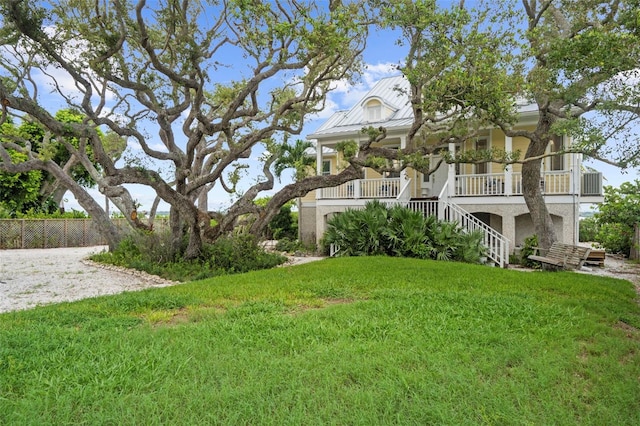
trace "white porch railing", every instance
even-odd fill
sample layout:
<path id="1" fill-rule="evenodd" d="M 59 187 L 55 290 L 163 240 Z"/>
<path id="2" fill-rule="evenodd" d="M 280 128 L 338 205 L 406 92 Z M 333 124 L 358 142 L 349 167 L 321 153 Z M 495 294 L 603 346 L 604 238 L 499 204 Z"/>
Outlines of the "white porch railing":
<path id="1" fill-rule="evenodd" d="M 495 173 L 493 174 L 483 174 L 461 175 L 456 176 L 455 196 L 474 196 L 497 195 L 504 195 L 504 179 L 505 175 L 502 173 Z"/>
<path id="2" fill-rule="evenodd" d="M 505 173 L 456 175 L 455 196 L 479 196 L 522 195 L 522 174 L 518 172 L 509 174 Z M 572 193 L 571 171 L 546 171 L 541 174 L 540 185 L 541 191 L 547 195 L 559 195 Z M 602 195 L 602 174 L 598 172 L 583 173 L 580 185 L 582 195 Z"/>
<path id="3" fill-rule="evenodd" d="M 461 227 L 470 231 L 481 231 L 484 237 L 483 242 L 488 251 L 487 257 L 504 269 L 509 263 L 509 240 L 504 236 L 471 214 L 466 211 L 456 204 L 443 200 L 439 201 L 445 206 L 441 210 L 444 216 L 439 216 L 439 219 L 451 222 L 458 222 Z"/>
<path id="4" fill-rule="evenodd" d="M 379 178 L 377 179 L 362 179 L 351 181 L 335 187 L 324 188 L 318 191 L 318 199 L 400 199 L 407 200 L 411 198 L 412 180 L 405 181 L 400 178 Z M 491 196 L 522 195 L 522 175 L 518 172 L 508 173 L 479 174 L 459 175 L 455 177 L 455 189 L 454 196 Z M 572 194 L 571 171 L 548 171 L 541 174 L 540 187 L 544 194 L 550 195 Z M 583 173 L 580 183 L 580 191 L 582 195 L 602 195 L 602 174 L 598 172 Z"/>
<path id="5" fill-rule="evenodd" d="M 425 216 L 438 216 L 438 201 L 426 200 L 428 201 L 420 200 L 407 201 L 399 200 L 386 200 L 384 203 L 389 206 L 399 205 L 421 213 Z"/>
<path id="6" fill-rule="evenodd" d="M 400 178 L 382 178 L 378 179 L 362 179 L 351 181 L 341 185 L 334 187 L 323 188 L 319 191 L 318 198 L 323 199 L 359 199 L 364 198 L 371 199 L 378 198 L 382 199 L 389 198 L 395 199 L 406 187 L 401 189 L 401 182 Z"/>

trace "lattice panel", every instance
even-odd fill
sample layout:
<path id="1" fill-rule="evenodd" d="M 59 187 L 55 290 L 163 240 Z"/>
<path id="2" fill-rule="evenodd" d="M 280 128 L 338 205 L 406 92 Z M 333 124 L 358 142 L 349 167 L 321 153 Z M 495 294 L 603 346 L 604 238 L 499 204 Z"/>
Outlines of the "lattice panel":
<path id="1" fill-rule="evenodd" d="M 0 223 L 0 249 L 41 248 L 76 247 L 105 245 L 106 241 L 99 233 L 95 224 L 91 219 L 2 219 Z M 169 230 L 169 221 L 165 219 L 159 219 L 154 222 L 154 232 L 163 232 Z M 132 231 L 125 219 L 113 219 L 114 223 L 118 229 L 126 233 Z"/>
<path id="2" fill-rule="evenodd" d="M 23 227 L 23 233 L 22 238 L 23 244 L 22 248 L 45 248 L 45 240 L 46 230 L 45 226 L 46 220 L 25 220 Z"/>
<path id="3" fill-rule="evenodd" d="M 100 245 L 105 244 L 105 242 L 90 219 L 46 219 L 40 220 L 28 219 L 26 220 L 0 220 L 0 249 L 41 248 L 76 247 Z"/>
<path id="4" fill-rule="evenodd" d="M 10 220 L 0 220 L 0 249 L 17 249 L 22 247 L 22 227 L 20 221 Z"/>

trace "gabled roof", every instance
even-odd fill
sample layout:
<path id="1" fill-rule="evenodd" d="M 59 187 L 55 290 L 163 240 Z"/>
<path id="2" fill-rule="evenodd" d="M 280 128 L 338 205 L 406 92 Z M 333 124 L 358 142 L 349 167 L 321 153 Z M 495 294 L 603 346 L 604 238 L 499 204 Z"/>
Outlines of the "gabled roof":
<path id="1" fill-rule="evenodd" d="M 410 126 L 413 120 L 413 115 L 409 99 L 406 93 L 409 89 L 409 83 L 402 75 L 380 79 L 371 90 L 357 103 L 349 111 L 339 111 L 335 113 L 312 134 L 307 137 L 314 138 L 335 134 L 359 132 L 366 125 L 374 125 L 377 123 L 372 123 L 367 121 L 364 116 L 364 103 L 370 99 L 377 99 L 383 101 L 384 104 L 394 110 L 393 114 L 382 122 L 387 129 L 396 128 L 402 128 Z"/>
<path id="2" fill-rule="evenodd" d="M 349 110 L 336 112 L 313 133 L 307 136 L 310 139 L 325 138 L 338 135 L 359 133 L 362 128 L 368 126 L 384 125 L 387 130 L 400 130 L 409 129 L 413 122 L 413 112 L 411 107 L 408 93 L 410 88 L 409 83 L 403 75 L 380 79 L 364 97 Z M 369 99 L 376 99 L 382 101 L 388 107 L 395 112 L 379 123 L 368 122 L 364 116 L 365 112 L 364 105 Z M 530 116 L 537 113 L 538 109 L 535 103 L 523 98 L 517 98 L 516 103 L 519 114 Z"/>

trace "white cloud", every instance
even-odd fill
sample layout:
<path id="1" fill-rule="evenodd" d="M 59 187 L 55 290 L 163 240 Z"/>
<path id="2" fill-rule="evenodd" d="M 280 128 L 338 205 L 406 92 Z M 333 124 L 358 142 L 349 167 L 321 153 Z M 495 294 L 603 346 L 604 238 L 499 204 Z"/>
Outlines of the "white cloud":
<path id="1" fill-rule="evenodd" d="M 363 77 L 369 86 L 373 86 L 379 79 L 391 76 L 398 75 L 398 64 L 390 62 L 383 62 L 385 63 L 369 64 L 365 65 L 365 72 L 363 73 Z"/>
<path id="2" fill-rule="evenodd" d="M 342 109 L 340 107 L 333 99 L 334 96 L 330 94 L 325 103 L 324 109 L 316 114 L 310 115 L 310 120 L 315 120 L 320 119 L 324 120 L 328 118 L 336 112 Z"/>
<path id="3" fill-rule="evenodd" d="M 336 82 L 327 102 L 327 108 L 333 112 L 350 108 L 362 99 L 369 90 L 382 78 L 398 75 L 397 64 L 389 62 L 383 62 L 375 64 L 366 64 L 360 79 L 353 84 L 346 80 Z M 323 113 L 318 115 L 320 117 L 327 117 L 331 115 Z"/>

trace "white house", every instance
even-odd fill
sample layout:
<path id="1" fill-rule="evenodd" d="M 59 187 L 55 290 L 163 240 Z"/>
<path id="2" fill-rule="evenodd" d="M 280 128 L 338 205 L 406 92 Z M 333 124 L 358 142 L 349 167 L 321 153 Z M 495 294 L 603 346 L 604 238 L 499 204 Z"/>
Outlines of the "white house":
<path id="1" fill-rule="evenodd" d="M 517 164 L 505 168 L 502 164 L 493 163 L 449 165 L 443 163 L 434 174 L 427 176 L 410 169 L 394 174 L 381 175 L 372 169 L 366 169 L 363 178 L 337 187 L 315 190 L 300 200 L 300 235 L 302 240 L 319 242 L 325 230 L 328 217 L 349 208 L 359 208 L 372 199 L 404 204 L 429 214 L 438 214 L 442 219 L 456 220 L 466 227 L 483 229 L 492 260 L 502 266 L 508 263 L 508 255 L 535 231 L 522 192 L 521 165 Z M 407 133 L 413 121 L 413 114 L 407 95 L 400 88 L 408 89 L 408 83 L 403 76 L 381 79 L 362 100 L 347 111 L 336 112 L 308 138 L 316 142 L 317 174 L 333 174 L 339 171 L 342 161 L 335 149 L 336 144 L 345 140 L 364 140 L 368 136 L 361 133 L 361 128 L 370 126 L 387 128 L 387 136 L 382 145 L 388 147 L 405 147 Z M 579 211 L 581 203 L 599 203 L 603 201 L 602 173 L 582 171 L 582 154 L 566 154 L 545 158 L 540 185 L 560 241 L 573 244 L 578 242 Z M 459 145 L 449 144 L 449 150 L 489 149 L 496 147 L 509 151 L 519 150 L 524 153 L 528 144 L 528 139 L 507 137 L 499 128 L 488 128 L 474 140 Z M 519 105 L 519 120 L 516 128 L 533 128 L 538 118 L 536 105 Z M 571 145 L 571 138 L 560 137 L 549 143 L 548 150 L 558 150 Z"/>

